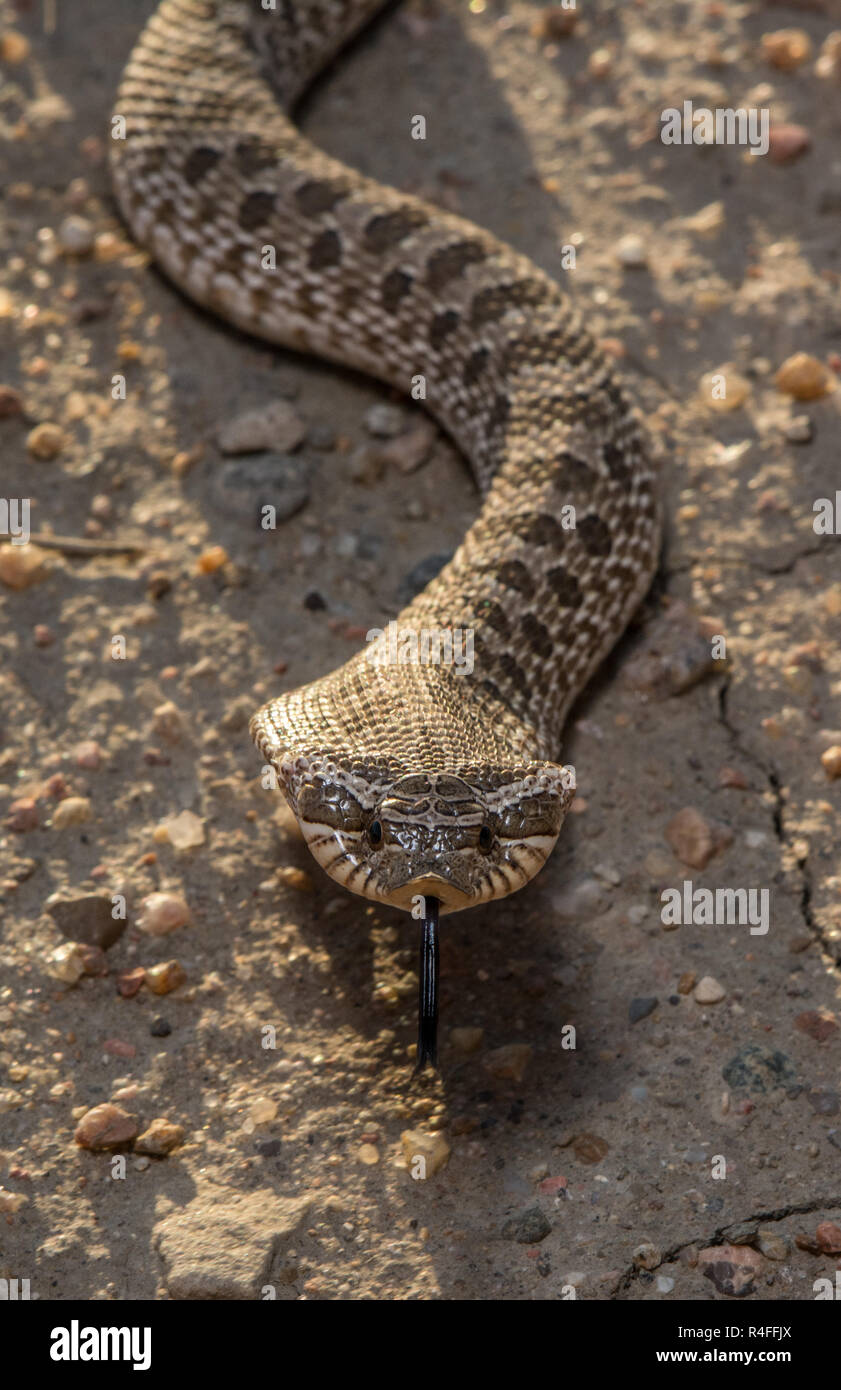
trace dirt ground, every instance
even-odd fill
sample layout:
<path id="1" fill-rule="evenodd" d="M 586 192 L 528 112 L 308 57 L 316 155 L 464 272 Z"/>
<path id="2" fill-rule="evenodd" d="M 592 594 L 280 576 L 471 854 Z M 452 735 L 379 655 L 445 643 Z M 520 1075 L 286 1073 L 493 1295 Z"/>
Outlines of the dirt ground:
<path id="1" fill-rule="evenodd" d="M 841 23 L 830 3 L 585 3 L 571 35 L 554 37 L 538 4 L 440 0 L 393 6 L 338 63 L 301 112 L 309 134 L 348 163 L 487 225 L 566 283 L 633 389 L 662 459 L 669 530 L 661 570 L 638 621 L 573 714 L 562 756 L 577 768 L 578 804 L 544 873 L 520 896 L 445 920 L 442 950 L 442 1072 L 413 1082 L 415 928 L 408 918 L 341 893 L 315 866 L 260 774 L 246 719 L 268 697 L 332 669 L 403 604 L 413 570 L 454 548 L 478 505 L 467 467 L 443 437 L 418 471 L 365 475 L 373 406 L 399 403 L 398 428 L 415 428 L 415 410 L 369 381 L 247 340 L 185 302 L 130 243 L 116 215 L 104 160 L 111 104 L 122 66 L 154 0 L 0 3 L 2 202 L 0 206 L 0 494 L 31 499 L 31 532 L 137 546 L 126 554 L 0 549 L 0 1212 L 0 1277 L 28 1278 L 40 1299 L 258 1298 L 347 1300 L 808 1299 L 841 1260 L 841 1097 L 839 1012 L 841 736 L 840 391 L 841 62 L 824 43 Z M 302 509 L 267 533 L 221 483 L 220 427 L 280 396 L 308 430 L 296 452 L 310 495 Z M 738 146 L 663 145 L 659 114 L 683 104 L 770 109 L 774 142 L 759 158 Z M 770 928 L 662 922 L 662 891 L 696 887 L 769 890 Z M 108 1101 L 132 1118 L 111 1153 L 76 1143 L 81 1117 Z M 793 353 L 809 354 L 824 393 L 802 401 L 774 380 Z M 191 920 L 163 937 L 149 934 L 148 894 L 183 897 Z M 811 38 L 811 54 L 781 70 L 762 36 L 793 25 Z M 184 1131 L 171 1153 L 150 1156 L 132 1138 L 160 1119 Z M 834 535 L 815 531 L 815 502 L 836 502 Z M 402 1134 L 407 1152 L 430 1155 L 425 1181 L 407 1169 Z M 727 402 L 712 402 L 706 374 L 724 374 Z M 164 823 L 186 811 L 190 849 Z M 127 919 L 108 926 L 113 895 L 126 899 Z M 414 114 L 427 115 L 427 140 L 408 138 Z"/>

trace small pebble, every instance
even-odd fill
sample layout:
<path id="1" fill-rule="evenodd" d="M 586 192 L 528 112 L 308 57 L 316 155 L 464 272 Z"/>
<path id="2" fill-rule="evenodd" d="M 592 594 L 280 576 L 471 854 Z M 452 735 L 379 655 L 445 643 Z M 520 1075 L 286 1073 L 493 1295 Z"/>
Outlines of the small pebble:
<path id="1" fill-rule="evenodd" d="M 540 1206 L 534 1205 L 520 1211 L 505 1222 L 501 1233 L 503 1238 L 523 1244 L 535 1245 L 544 1240 L 551 1232 L 552 1226 Z"/>
<path id="2" fill-rule="evenodd" d="M 45 562 L 47 553 L 36 545 L 4 543 L 0 545 L 0 581 L 9 588 L 18 591 L 23 591 L 46 576 Z"/>
<path id="3" fill-rule="evenodd" d="M 790 1254 L 791 1244 L 787 1237 L 768 1227 L 760 1227 L 757 1232 L 756 1239 L 756 1244 L 760 1253 L 767 1258 L 776 1261 L 786 1260 Z"/>
<path id="4" fill-rule="evenodd" d="M 72 985 L 78 982 L 85 972 L 84 964 L 75 942 L 66 942 L 50 953 L 45 963 L 46 970 L 52 977 L 64 983 Z"/>
<path id="5" fill-rule="evenodd" d="M 812 47 L 810 37 L 804 30 L 792 28 L 770 32 L 763 35 L 761 41 L 762 57 L 774 67 L 782 71 L 793 71 L 807 61 L 811 57 Z"/>
<path id="6" fill-rule="evenodd" d="M 302 442 L 306 434 L 306 426 L 292 406 L 286 400 L 274 400 L 263 406 L 244 412 L 221 427 L 216 440 L 223 454 L 244 454 L 270 450 L 276 455 L 294 451 Z"/>
<path id="7" fill-rule="evenodd" d="M 772 124 L 768 134 L 768 155 L 774 163 L 784 163 L 792 161 L 811 148 L 811 134 L 805 127 L 795 124 Z M 812 397 L 800 397 L 806 399 Z"/>
<path id="8" fill-rule="evenodd" d="M 187 851 L 203 845 L 206 839 L 203 819 L 190 811 L 185 810 L 177 814 L 167 817 L 160 823 L 159 830 L 163 832 L 164 837 L 176 851 Z"/>
<path id="9" fill-rule="evenodd" d="M 696 985 L 693 994 L 697 1003 L 704 1005 L 713 1005 L 724 999 L 726 995 L 726 990 L 714 977 L 705 976 Z"/>
<path id="10" fill-rule="evenodd" d="M 168 1121 L 163 1118 L 157 1118 L 152 1120 L 147 1129 L 137 1137 L 134 1146 L 135 1152 L 158 1156 L 164 1156 L 184 1142 L 185 1132 L 181 1126 Z"/>
<path id="11" fill-rule="evenodd" d="M 184 899 L 179 895 L 166 892 L 153 892 L 144 899 L 141 905 L 141 913 L 137 923 L 139 929 L 149 935 L 158 936 L 167 934 L 191 922 L 190 911 Z"/>
<path id="12" fill-rule="evenodd" d="M 186 973 L 178 961 L 175 959 L 145 968 L 145 982 L 148 988 L 156 995 L 164 995 L 170 993 L 186 981 Z"/>
<path id="13" fill-rule="evenodd" d="M 629 234 L 622 237 L 614 248 L 616 258 L 620 264 L 627 268 L 636 269 L 642 269 L 647 267 L 648 259 L 648 253 L 645 243 L 642 238 L 634 234 Z"/>
<path id="14" fill-rule="evenodd" d="M 841 745 L 833 745 L 824 751 L 821 756 L 821 763 L 828 780 L 835 780 L 841 777 Z"/>
<path id="15" fill-rule="evenodd" d="M 750 394 L 751 388 L 749 381 L 729 365 L 724 365 L 702 376 L 700 384 L 700 397 L 704 404 L 715 412 L 724 413 L 738 409 L 747 399 Z"/>
<path id="16" fill-rule="evenodd" d="M 126 928 L 126 918 L 113 915 L 115 908 L 110 895 L 78 891 L 52 895 L 45 903 L 46 909 L 63 935 L 72 941 L 84 943 L 106 950 L 117 942 Z"/>
<path id="17" fill-rule="evenodd" d="M 106 1103 L 98 1105 L 87 1111 L 80 1121 L 75 1132 L 75 1141 L 80 1147 L 95 1151 L 115 1149 L 131 1143 L 137 1134 L 138 1128 L 136 1119 L 116 1105 Z"/>
<path id="18" fill-rule="evenodd" d="M 64 254 L 80 256 L 88 254 L 93 249 L 95 240 L 95 228 L 89 219 L 76 214 L 72 214 L 64 218 L 59 228 L 57 240 L 59 247 Z"/>
<path id="19" fill-rule="evenodd" d="M 699 870 L 704 868 L 717 853 L 732 842 L 733 836 L 730 830 L 709 820 L 693 807 L 686 807 L 676 814 L 665 828 L 664 837 L 680 861 Z"/>
<path id="20" fill-rule="evenodd" d="M 60 455 L 67 442 L 63 430 L 56 424 L 47 422 L 40 424 L 31 430 L 26 441 L 27 450 L 34 457 L 42 461 L 52 460 Z"/>
<path id="21" fill-rule="evenodd" d="M 788 442 L 795 443 L 809 443 L 813 437 L 813 425 L 808 415 L 797 415 L 787 422 L 783 429 L 783 435 Z"/>
<path id="22" fill-rule="evenodd" d="M 6 819 L 4 823 L 6 829 L 16 833 L 24 833 L 39 828 L 39 815 L 37 805 L 34 799 L 29 797 L 15 799 L 10 805 Z"/>
<path id="23" fill-rule="evenodd" d="M 280 885 L 296 891 L 310 894 L 315 892 L 315 885 L 311 877 L 306 871 L 295 866 L 286 866 L 276 870 L 276 879 Z"/>
<path id="24" fill-rule="evenodd" d="M 102 761 L 102 751 L 98 743 L 94 741 L 86 741 L 76 746 L 73 752 L 74 763 L 78 768 L 86 770 L 98 770 Z"/>
<path id="25" fill-rule="evenodd" d="M 422 1177 L 428 1178 L 445 1166 L 450 1158 L 450 1147 L 443 1135 L 439 1133 L 430 1134 L 415 1130 L 406 1130 L 401 1133 L 400 1140 L 405 1161 L 410 1174 L 417 1173 Z M 419 1159 L 423 1160 L 422 1164 L 417 1163 Z"/>
<path id="26" fill-rule="evenodd" d="M 358 1150 L 358 1156 L 360 1161 L 367 1166 L 372 1166 L 378 1163 L 380 1158 L 379 1152 L 376 1146 L 371 1143 L 363 1143 Z"/>
<path id="27" fill-rule="evenodd" d="M 60 802 L 53 813 L 52 820 L 53 828 L 59 831 L 89 822 L 92 818 L 92 808 L 90 800 L 85 797 L 68 797 Z"/>
<path id="28" fill-rule="evenodd" d="M 649 1016 L 657 1006 L 659 1001 L 656 996 L 650 996 L 646 997 L 635 997 L 630 1001 L 628 1013 L 630 1023 L 634 1024 Z"/>
<path id="29" fill-rule="evenodd" d="M 289 519 L 301 510 L 310 500 L 310 469 L 306 460 L 273 452 L 268 454 L 246 456 L 225 464 L 213 480 L 211 487 L 214 501 L 221 512 L 252 524 L 264 531 L 263 520 L 273 520 L 275 524 Z M 265 507 L 273 508 L 273 514 L 264 512 Z"/>
<path id="30" fill-rule="evenodd" d="M 661 1262 L 662 1255 L 658 1247 L 650 1242 L 644 1242 L 634 1250 L 632 1258 L 635 1267 L 653 1271 Z"/>
<path id="31" fill-rule="evenodd" d="M 166 1019 L 161 1016 L 156 1016 L 150 1027 L 150 1035 L 153 1037 L 166 1037 L 171 1035 L 172 1029 L 171 1025 Z"/>
<path id="32" fill-rule="evenodd" d="M 826 366 L 816 358 L 799 351 L 785 360 L 774 375 L 774 383 L 778 390 L 798 400 L 811 400 L 818 399 L 834 389 L 835 382 L 832 374 Z"/>

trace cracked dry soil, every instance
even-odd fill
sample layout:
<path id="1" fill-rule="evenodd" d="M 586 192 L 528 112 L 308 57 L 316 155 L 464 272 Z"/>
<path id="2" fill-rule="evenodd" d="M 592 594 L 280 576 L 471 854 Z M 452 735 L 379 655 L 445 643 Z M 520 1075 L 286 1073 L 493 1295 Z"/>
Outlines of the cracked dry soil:
<path id="1" fill-rule="evenodd" d="M 29 1277 L 39 1298 L 255 1298 L 270 1283 L 280 1299 L 559 1299 L 747 1299 L 808 1300 L 840 1262 L 827 1231 L 841 1220 L 839 802 L 821 755 L 841 741 L 841 580 L 837 537 L 815 535 L 812 505 L 838 488 L 839 390 L 802 404 L 776 389 L 774 373 L 796 351 L 839 369 L 840 80 L 815 75 L 815 57 L 841 21 L 832 6 L 588 4 L 568 38 L 541 37 L 538 4 L 405 3 L 371 28 L 305 105 L 310 136 L 364 172 L 434 199 L 491 228 L 567 283 L 633 388 L 662 460 L 669 523 L 661 571 L 639 618 L 572 716 L 563 753 L 578 772 L 578 805 L 546 870 L 523 895 L 446 921 L 442 951 L 442 1074 L 411 1084 L 416 948 L 409 920 L 338 894 L 316 870 L 260 775 L 246 718 L 270 694 L 328 671 L 399 608 L 410 571 L 456 545 L 477 505 L 466 468 L 443 438 L 417 472 L 353 477 L 371 408 L 390 399 L 375 384 L 241 337 L 185 303 L 126 238 L 111 199 L 104 160 L 108 113 L 123 62 L 153 1 L 58 3 L 54 31 L 45 34 L 39 5 L 0 3 L 3 126 L 0 283 L 2 495 L 31 498 L 34 531 L 138 546 L 126 555 L 46 549 L 38 581 L 20 590 L 0 582 L 0 794 L 4 816 L 23 800 L 30 809 L 0 837 L 0 1276 Z M 219 426 L 281 396 L 302 420 L 309 503 L 272 533 L 218 504 Z M 786 163 L 731 147 L 664 147 L 658 114 L 688 98 L 711 107 L 750 102 L 809 132 L 810 147 Z M 56 978 L 64 937 L 48 908 L 53 894 L 126 897 L 126 927 L 105 953 L 108 973 Z M 155 1118 L 183 1127 L 183 1142 L 164 1158 L 125 1149 L 125 1171 L 73 1141 L 82 1114 L 112 1100 L 146 1129 Z M 697 888 L 769 889 L 770 929 L 661 923 L 661 892 L 689 881 Z M 716 849 L 701 867 L 678 859 L 665 832 L 687 807 L 712 831 Z M 142 931 L 141 903 L 155 890 L 184 896 L 192 921 L 162 939 Z M 761 36 L 790 24 L 809 34 L 813 57 L 789 72 L 768 63 Z M 448 1163 L 414 1182 L 401 1155 L 405 1130 L 436 1136 Z M 747 388 L 737 408 L 714 412 L 700 393 L 701 377 L 722 368 Z M 186 809 L 201 821 L 201 844 L 179 852 L 161 823 Z M 186 979 L 167 994 L 153 994 L 145 971 L 176 958 Z M 60 238 L 69 215 L 89 223 L 93 250 L 72 255 Z M 61 427 L 61 451 L 38 459 L 26 441 L 45 422 Z M 699 638 L 725 637 L 726 660 L 693 664 Z M 642 241 L 645 265 L 629 268 L 617 249 L 629 235 Z M 427 113 L 427 141 L 406 135 L 415 112 Z M 88 803 L 84 822 L 57 809 L 73 797 Z M 126 400 L 111 400 L 113 374 L 126 376 Z M 199 562 L 220 545 L 229 558 L 215 569 Z M 562 246 L 576 246 L 575 272 L 562 270 Z M 125 636 L 126 660 L 112 660 L 113 635 Z"/>

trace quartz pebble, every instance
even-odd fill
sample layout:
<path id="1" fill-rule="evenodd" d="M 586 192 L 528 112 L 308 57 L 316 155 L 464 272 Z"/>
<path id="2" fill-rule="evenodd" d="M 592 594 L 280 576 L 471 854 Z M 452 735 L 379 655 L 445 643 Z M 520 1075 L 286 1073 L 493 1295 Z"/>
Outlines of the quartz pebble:
<path id="1" fill-rule="evenodd" d="M 647 267 L 648 257 L 647 249 L 642 238 L 634 234 L 628 234 L 621 238 L 615 247 L 615 257 L 621 265 L 630 269 L 642 269 Z"/>
<path id="2" fill-rule="evenodd" d="M 115 1149 L 131 1143 L 138 1131 L 137 1120 L 120 1107 L 107 1103 L 98 1105 L 87 1111 L 80 1121 L 75 1132 L 75 1141 L 80 1147 L 96 1151 Z"/>
<path id="3" fill-rule="evenodd" d="M 793 71 L 809 59 L 812 52 L 812 44 L 809 36 L 804 30 L 792 28 L 766 33 L 761 38 L 762 57 L 774 67 L 782 71 Z"/>
<path id="4" fill-rule="evenodd" d="M 157 1118 L 152 1120 L 147 1129 L 137 1137 L 134 1146 L 135 1152 L 156 1156 L 165 1156 L 184 1142 L 185 1132 L 181 1126 L 168 1121 L 162 1118 Z"/>
<path id="5" fill-rule="evenodd" d="M 185 810 L 177 814 L 167 817 L 162 821 L 160 827 L 169 843 L 178 851 L 187 851 L 205 844 L 205 833 L 203 820 L 192 812 Z"/>
<path id="6" fill-rule="evenodd" d="M 84 963 L 74 942 L 66 942 L 51 952 L 46 962 L 47 972 L 54 978 L 71 985 L 77 983 L 85 972 Z"/>
<path id="7" fill-rule="evenodd" d="M 726 995 L 726 990 L 714 977 L 704 976 L 695 987 L 693 994 L 697 1003 L 704 1005 L 712 1005 L 721 1001 Z"/>
<path id="8" fill-rule="evenodd" d="M 830 371 L 821 361 L 803 352 L 798 352 L 785 360 L 774 375 L 774 383 L 778 390 L 798 400 L 812 400 L 824 396 L 834 388 L 834 379 Z"/>
<path id="9" fill-rule="evenodd" d="M 407 1168 L 412 1176 L 419 1179 L 425 1179 L 442 1169 L 448 1162 L 451 1150 L 444 1136 L 439 1133 L 431 1134 L 416 1130 L 406 1130 L 401 1133 L 400 1141 Z"/>
<path id="10" fill-rule="evenodd" d="M 60 801 L 52 815 L 52 824 L 54 829 L 60 831 L 89 822 L 92 818 L 92 807 L 89 799 L 85 797 L 68 797 Z"/>
<path id="11" fill-rule="evenodd" d="M 751 390 L 750 382 L 731 366 L 726 364 L 702 376 L 700 384 L 700 398 L 709 409 L 719 413 L 725 413 L 737 409 L 747 400 Z"/>
<path id="12" fill-rule="evenodd" d="M 147 968 L 145 972 L 145 982 L 148 988 L 156 995 L 164 995 L 170 993 L 184 983 L 187 977 L 183 968 L 177 960 L 173 959 Z"/>
<path id="13" fill-rule="evenodd" d="M 80 256 L 88 254 L 93 248 L 95 239 L 95 228 L 89 219 L 76 214 L 72 214 L 64 218 L 59 228 L 57 238 L 59 247 L 64 254 Z"/>
<path id="14" fill-rule="evenodd" d="M 66 439 L 61 427 L 54 423 L 44 422 L 33 428 L 27 437 L 26 446 L 29 453 L 35 458 L 42 461 L 49 461 L 59 456 L 66 445 Z"/>
<path id="15" fill-rule="evenodd" d="M 786 440 L 791 443 L 809 443 L 813 436 L 813 427 L 810 418 L 806 415 L 798 415 L 789 420 L 783 428 L 783 434 Z"/>
<path id="16" fill-rule="evenodd" d="M 45 564 L 46 554 L 44 550 L 33 544 L 28 543 L 21 545 L 3 542 L 0 546 L 0 581 L 10 589 L 20 591 L 25 590 L 45 576 L 46 570 Z"/>
<path id="17" fill-rule="evenodd" d="M 835 780 L 841 777 L 841 745 L 833 745 L 824 751 L 821 756 L 821 764 L 829 780 Z"/>
<path id="18" fill-rule="evenodd" d="M 139 929 L 149 935 L 158 936 L 167 934 L 190 923 L 191 919 L 190 911 L 185 901 L 180 895 L 162 891 L 149 894 L 143 901 L 137 924 Z"/>

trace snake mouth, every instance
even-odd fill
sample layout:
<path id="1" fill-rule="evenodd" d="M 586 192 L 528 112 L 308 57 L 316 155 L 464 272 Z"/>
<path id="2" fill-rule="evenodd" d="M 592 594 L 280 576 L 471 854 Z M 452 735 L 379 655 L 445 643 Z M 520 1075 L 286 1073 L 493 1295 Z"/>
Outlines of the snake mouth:
<path id="1" fill-rule="evenodd" d="M 459 888 L 447 878 L 434 871 L 414 877 L 399 887 L 390 891 L 387 899 L 390 904 L 408 911 L 414 909 L 418 897 L 430 897 L 438 900 L 442 914 L 461 910 L 472 905 L 474 901 L 473 895 Z"/>

